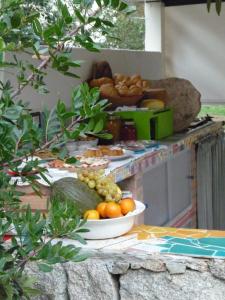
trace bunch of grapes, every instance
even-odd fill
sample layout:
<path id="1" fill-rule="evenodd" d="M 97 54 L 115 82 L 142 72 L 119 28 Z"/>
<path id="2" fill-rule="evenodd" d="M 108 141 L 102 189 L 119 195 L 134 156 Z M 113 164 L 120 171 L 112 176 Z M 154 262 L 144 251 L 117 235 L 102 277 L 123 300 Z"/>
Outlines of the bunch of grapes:
<path id="1" fill-rule="evenodd" d="M 86 183 L 90 188 L 95 189 L 98 193 L 100 195 L 108 202 L 109 201 L 113 201 L 118 202 L 122 199 L 122 194 L 120 189 L 116 183 L 114 182 L 113 177 L 109 175 L 105 176 L 104 170 L 95 170 L 91 171 L 83 170 L 78 175 L 78 179 Z"/>

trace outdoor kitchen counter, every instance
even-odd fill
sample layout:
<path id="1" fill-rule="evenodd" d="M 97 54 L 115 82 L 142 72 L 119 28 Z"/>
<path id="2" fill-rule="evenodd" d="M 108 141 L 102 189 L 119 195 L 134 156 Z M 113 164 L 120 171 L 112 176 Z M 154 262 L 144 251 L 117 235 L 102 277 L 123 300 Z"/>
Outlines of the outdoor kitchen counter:
<path id="1" fill-rule="evenodd" d="M 205 125 L 198 128 L 191 132 L 176 134 L 159 142 L 159 148 L 152 148 L 143 153 L 133 155 L 133 157 L 123 160 L 111 162 L 106 172 L 112 174 L 122 190 L 127 190 L 132 192 L 134 198 L 145 203 L 147 207 L 146 211 L 138 220 L 138 224 L 150 224 L 160 226 L 187 227 L 196 228 L 197 186 L 197 169 L 196 146 L 200 141 L 208 136 L 218 135 L 222 130 L 223 126 L 223 122 L 210 122 Z M 32 189 L 20 198 L 24 204 L 29 203 L 33 209 L 41 209 L 46 210 L 46 203 L 51 189 L 43 187 L 42 193 L 44 197 L 40 198 L 33 194 Z M 75 176 L 74 173 L 68 172 L 65 177 Z M 25 187 L 21 186 L 22 192 Z"/>
<path id="2" fill-rule="evenodd" d="M 150 224 L 160 226 L 189 227 L 196 228 L 197 187 L 197 162 L 196 147 L 201 141 L 207 137 L 216 135 L 223 130 L 223 123 L 212 121 L 187 133 L 176 134 L 159 142 L 159 148 L 153 148 L 141 154 L 136 154 L 131 158 L 111 163 L 107 171 L 114 175 L 116 182 L 120 185 L 122 189 L 131 191 L 136 199 L 145 203 L 148 207 L 143 215 L 138 219 L 138 223 Z"/>
<path id="3" fill-rule="evenodd" d="M 43 273 L 38 271 L 35 264 L 30 264 L 27 270 L 29 275 L 36 277 L 36 286 L 46 294 L 36 299 L 45 300 L 49 299 L 62 300 L 139 300 L 224 300 L 225 291 L 225 232 L 215 232 L 215 234 L 204 231 L 185 231 L 181 229 L 175 232 L 169 228 L 140 226 L 129 235 L 111 240 L 91 241 L 84 247 L 84 251 L 89 250 L 89 257 L 86 261 L 79 263 L 74 263 L 70 262 L 56 265 L 51 273 Z M 191 242 L 195 252 L 190 255 L 181 255 L 160 253 L 160 245 L 166 248 L 165 239 L 165 234 L 174 235 L 169 237 L 171 240 L 176 238 L 175 244 L 179 238 L 181 243 L 186 244 Z M 150 238 L 139 240 L 135 232 L 144 230 L 151 234 Z M 203 252 L 208 248 L 214 248 L 214 252 Z M 220 247 L 220 251 L 215 251 L 216 245 Z M 64 240 L 65 243 L 74 243 L 70 240 Z M 193 258 L 198 253 L 199 258 Z M 213 241 L 209 242 L 209 235 Z M 207 238 L 207 245 L 203 245 Z M 196 236 L 196 243 L 193 241 Z M 184 252 L 184 248 L 179 248 Z M 221 248 L 221 243 L 224 244 Z"/>
<path id="4" fill-rule="evenodd" d="M 143 153 L 138 154 L 134 154 L 134 156 L 125 160 L 111 162 L 110 167 L 106 171 L 107 173 L 111 172 L 114 176 L 116 182 L 120 182 L 130 177 L 135 175 L 146 168 L 153 167 L 171 157 L 175 154 L 181 151 L 185 148 L 190 148 L 202 138 L 210 134 L 216 133 L 220 131 L 223 125 L 222 121 L 214 122 L 212 121 L 188 133 L 179 133 L 172 136 L 166 139 L 159 141 L 159 149 L 153 147 L 153 148 Z"/>

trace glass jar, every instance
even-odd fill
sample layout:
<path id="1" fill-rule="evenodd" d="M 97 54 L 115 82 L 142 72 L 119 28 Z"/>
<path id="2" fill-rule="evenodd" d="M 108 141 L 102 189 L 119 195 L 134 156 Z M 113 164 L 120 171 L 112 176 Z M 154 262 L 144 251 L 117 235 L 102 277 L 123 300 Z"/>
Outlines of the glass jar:
<path id="1" fill-rule="evenodd" d="M 107 122 L 106 127 L 106 128 L 110 134 L 111 133 L 113 137 L 112 140 L 114 143 L 118 141 L 119 141 L 120 137 L 121 125 L 121 120 L 119 116 L 111 115 L 110 115 Z"/>
<path id="2" fill-rule="evenodd" d="M 137 140 L 137 136 L 135 124 L 133 120 L 125 120 L 121 130 L 121 139 L 124 141 L 128 141 L 132 140 L 133 141 Z"/>

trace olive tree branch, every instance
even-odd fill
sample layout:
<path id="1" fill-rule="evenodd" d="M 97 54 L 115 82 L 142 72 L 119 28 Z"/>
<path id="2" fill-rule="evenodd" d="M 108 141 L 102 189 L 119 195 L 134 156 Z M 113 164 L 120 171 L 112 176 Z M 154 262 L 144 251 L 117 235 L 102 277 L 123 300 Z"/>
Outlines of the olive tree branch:
<path id="1" fill-rule="evenodd" d="M 58 140 L 62 137 L 63 133 L 63 131 L 61 134 L 55 135 L 53 139 L 45 143 L 37 149 L 34 151 L 36 152 L 47 149 Z M 7 162 L 5 163 L 0 165 L 0 168 L 5 168 L 9 166 L 13 163 L 20 162 L 21 160 L 21 162 L 28 156 L 27 154 L 21 157 L 17 157 L 12 160 L 13 161 Z M 66 130 L 70 130 L 77 124 L 81 122 L 85 121 L 85 118 L 79 117 L 72 121 L 72 122 L 66 129 Z"/>
<path id="2" fill-rule="evenodd" d="M 35 78 L 35 74 L 33 71 L 20 86 L 13 92 L 11 96 L 12 98 L 13 99 L 19 95 L 28 84 L 32 82 Z M 42 61 L 37 68 L 37 71 L 40 71 L 46 68 L 50 62 L 51 60 L 51 56 L 46 56 L 46 58 L 42 60 Z M 68 33 L 67 36 L 71 37 L 75 36 L 84 25 L 80 25 Z M 65 43 L 64 41 L 63 43 L 61 43 L 53 53 L 53 55 L 57 53 L 57 52 L 61 52 L 64 49 Z M 99 9 L 95 10 L 91 15 L 93 17 L 100 11 L 100 7 Z"/>

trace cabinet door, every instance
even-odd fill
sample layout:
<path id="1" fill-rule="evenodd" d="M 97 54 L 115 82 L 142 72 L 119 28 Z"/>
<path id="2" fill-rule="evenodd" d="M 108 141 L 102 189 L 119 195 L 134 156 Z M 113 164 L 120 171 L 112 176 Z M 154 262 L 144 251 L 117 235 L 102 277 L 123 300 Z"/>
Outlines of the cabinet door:
<path id="1" fill-rule="evenodd" d="M 166 162 L 161 164 L 156 167 L 145 172 L 143 178 L 143 195 L 144 201 L 148 206 L 145 212 L 145 224 L 161 226 L 173 220 L 174 218 L 191 205 L 191 201 L 192 197 L 191 192 L 191 182 L 190 178 L 191 172 L 191 150 L 184 150 L 174 156 Z"/>
<path id="2" fill-rule="evenodd" d="M 143 194 L 144 202 L 148 206 L 145 212 L 144 220 L 145 224 L 153 225 L 157 225 L 159 226 L 164 224 L 169 221 L 168 195 L 167 176 L 167 167 L 166 163 L 163 163 L 158 166 L 144 173 L 143 180 Z"/>
<path id="3" fill-rule="evenodd" d="M 171 221 L 175 217 L 180 213 L 191 205 L 191 182 L 190 178 L 191 172 L 191 150 L 184 150 L 177 154 L 171 159 L 167 163 L 168 188 L 168 197 L 169 217 Z"/>

